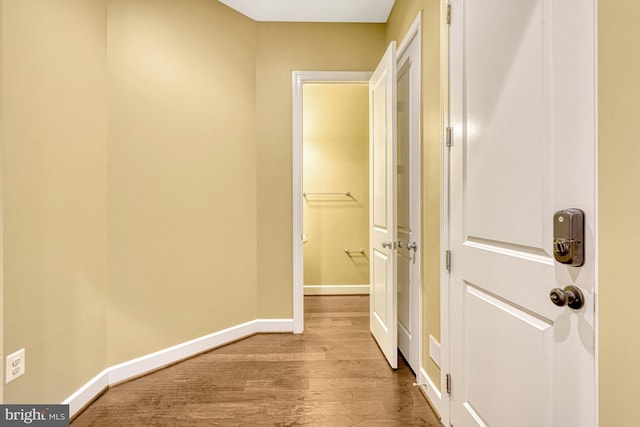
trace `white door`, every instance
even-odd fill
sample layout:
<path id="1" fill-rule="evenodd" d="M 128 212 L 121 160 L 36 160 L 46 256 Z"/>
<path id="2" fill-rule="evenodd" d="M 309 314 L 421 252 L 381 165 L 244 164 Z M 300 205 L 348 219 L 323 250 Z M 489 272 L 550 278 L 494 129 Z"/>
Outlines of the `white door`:
<path id="1" fill-rule="evenodd" d="M 370 330 L 392 368 L 397 368 L 397 300 L 395 243 L 397 239 L 396 220 L 396 101 L 396 43 L 392 42 L 370 80 L 370 183 L 371 189 L 370 206 L 370 278 L 371 282 L 370 299 Z"/>
<path id="2" fill-rule="evenodd" d="M 418 31 L 407 36 L 412 39 L 398 49 L 397 74 L 397 236 L 398 240 L 397 255 L 398 325 L 398 348 L 415 373 L 419 372 L 420 336 L 419 317 L 420 303 L 420 263 L 418 252 L 420 245 L 420 172 L 420 53 Z"/>
<path id="3" fill-rule="evenodd" d="M 502 427 L 593 427 L 596 423 L 594 346 L 595 228 L 595 10 L 593 1 L 575 0 L 452 0 L 450 39 L 450 102 L 453 145 L 450 151 L 450 249 L 453 253 L 450 280 L 450 314 L 451 424 L 457 427 L 481 426 Z M 558 263 L 553 256 L 554 211 L 575 207 L 585 212 L 585 265 L 576 267 Z M 555 306 L 550 299 L 551 289 L 577 285 L 585 295 L 585 305 L 579 309 Z"/>

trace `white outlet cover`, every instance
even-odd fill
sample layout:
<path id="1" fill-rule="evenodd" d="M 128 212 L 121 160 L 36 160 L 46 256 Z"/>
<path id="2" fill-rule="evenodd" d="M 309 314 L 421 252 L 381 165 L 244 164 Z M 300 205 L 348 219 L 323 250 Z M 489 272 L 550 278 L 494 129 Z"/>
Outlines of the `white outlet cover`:
<path id="1" fill-rule="evenodd" d="M 25 349 L 23 348 L 12 354 L 6 357 L 6 364 L 5 383 L 8 384 L 13 381 L 25 374 Z"/>

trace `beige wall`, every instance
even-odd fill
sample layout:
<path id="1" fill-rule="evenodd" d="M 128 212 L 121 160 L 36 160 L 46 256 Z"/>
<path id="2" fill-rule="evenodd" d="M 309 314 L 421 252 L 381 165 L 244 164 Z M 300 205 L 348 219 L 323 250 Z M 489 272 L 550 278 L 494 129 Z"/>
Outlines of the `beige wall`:
<path id="1" fill-rule="evenodd" d="M 599 59 L 599 260 L 599 335 L 600 426 L 605 427 L 636 427 L 640 418 L 640 370 L 638 366 L 638 354 L 640 350 L 640 336 L 637 331 L 640 315 L 637 304 L 640 299 L 640 287 L 637 280 L 640 275 L 639 251 L 637 244 L 640 239 L 640 227 L 637 226 L 640 206 L 640 193 L 637 188 L 640 178 L 638 163 L 640 156 L 640 127 L 638 119 L 640 115 L 640 25 L 640 3 L 626 0 L 598 1 Z"/>
<path id="2" fill-rule="evenodd" d="M 106 41 L 107 1 L 65 0 L 2 0 L 2 58 L 3 90 L 1 100 L 4 116 L 2 131 L 2 173 L 4 208 L 4 356 L 22 348 L 26 349 L 26 375 L 5 387 L 5 403 L 60 402 L 106 367 L 106 318 L 107 314 L 106 237 L 107 116 Z"/>
<path id="3" fill-rule="evenodd" d="M 424 248 L 422 252 L 423 318 L 423 365 L 428 375 L 438 386 L 440 382 L 440 370 L 429 356 L 429 335 L 433 336 L 436 340 L 440 341 L 440 238 L 441 140 L 440 136 L 441 128 L 440 67 L 440 0 L 403 0 L 397 1 L 388 20 L 386 34 L 386 43 L 396 40 L 399 45 L 421 10 L 422 12 L 422 99 L 421 103 L 422 113 L 422 199 L 422 244 Z"/>
<path id="4" fill-rule="evenodd" d="M 292 71 L 323 71 L 366 71 L 374 69 L 384 51 L 384 24 L 316 24 L 294 23 L 258 23 L 257 54 L 257 96 L 256 101 L 258 132 L 257 150 L 258 208 L 258 318 L 292 318 L 292 114 Z"/>
<path id="5" fill-rule="evenodd" d="M 303 207 L 304 233 L 308 240 L 303 246 L 304 254 L 304 285 L 369 285 L 369 279 L 369 159 L 369 95 L 368 84 L 347 84 L 309 83 L 303 89 L 303 192 L 350 192 L 352 197 L 328 195 L 310 195 L 305 198 Z M 350 256 L 345 253 L 345 247 L 354 250 L 365 249 L 365 256 L 355 253 Z"/>
<path id="6" fill-rule="evenodd" d="M 67 0 L 2 0 L 3 130 L 4 259 L 5 355 L 23 347 L 27 350 L 27 375 L 5 387 L 6 402 L 60 402 L 108 366 L 259 317 L 291 318 L 291 70 L 371 70 L 384 49 L 384 25 L 258 24 L 214 1 L 192 0 L 188 2 L 128 0 L 95 1 Z"/>
<path id="7" fill-rule="evenodd" d="M 215 1 L 201 0 L 178 2 L 171 0 L 112 0 L 110 4 L 109 83 L 109 364 L 115 364 L 257 318 L 256 177 L 256 78 L 255 73 L 256 23 Z"/>

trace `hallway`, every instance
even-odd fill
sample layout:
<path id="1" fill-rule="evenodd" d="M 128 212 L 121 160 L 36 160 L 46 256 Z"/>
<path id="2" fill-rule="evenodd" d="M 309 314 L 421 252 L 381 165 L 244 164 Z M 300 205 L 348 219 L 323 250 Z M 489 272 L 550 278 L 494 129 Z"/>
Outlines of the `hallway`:
<path id="1" fill-rule="evenodd" d="M 212 425 L 235 426 L 432 426 L 442 426 L 417 387 L 412 386 L 415 378 L 402 358 L 396 373 L 390 369 L 369 332 L 369 300 L 367 296 L 306 296 L 305 301 L 305 333 L 300 335 L 282 334 L 260 334 L 217 349 L 109 390 L 74 420 L 72 426 L 199 426 Z"/>

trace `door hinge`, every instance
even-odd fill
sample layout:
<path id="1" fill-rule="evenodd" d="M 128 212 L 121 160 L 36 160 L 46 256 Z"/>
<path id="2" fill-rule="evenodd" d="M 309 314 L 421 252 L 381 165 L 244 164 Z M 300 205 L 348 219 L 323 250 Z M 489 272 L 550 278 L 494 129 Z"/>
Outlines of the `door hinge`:
<path id="1" fill-rule="evenodd" d="M 451 251 L 449 250 L 448 249 L 445 253 L 445 266 L 447 271 L 450 272 L 451 272 Z"/>
<path id="2" fill-rule="evenodd" d="M 447 25 L 451 25 L 451 4 L 447 5 L 447 13 L 446 15 Z"/>
<path id="3" fill-rule="evenodd" d="M 453 146 L 453 128 L 451 127 L 447 127 L 446 130 L 446 147 L 450 147 L 449 148 Z"/>
<path id="4" fill-rule="evenodd" d="M 448 373 L 446 375 L 446 392 L 449 396 L 451 394 L 452 382 L 451 375 L 452 374 Z"/>

